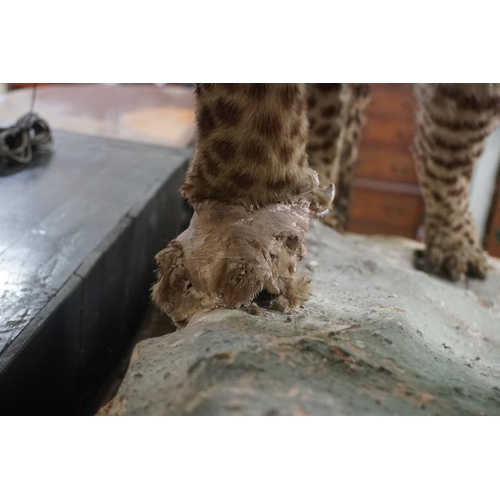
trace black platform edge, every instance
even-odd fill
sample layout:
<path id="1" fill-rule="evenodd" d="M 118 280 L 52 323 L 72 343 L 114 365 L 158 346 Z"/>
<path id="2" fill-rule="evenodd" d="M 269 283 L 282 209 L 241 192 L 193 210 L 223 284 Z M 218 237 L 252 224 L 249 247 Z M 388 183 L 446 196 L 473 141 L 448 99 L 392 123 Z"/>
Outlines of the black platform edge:
<path id="1" fill-rule="evenodd" d="M 94 413 L 95 395 L 106 378 L 113 370 L 130 347 L 130 343 L 142 319 L 150 298 L 150 288 L 154 282 L 155 254 L 188 226 L 190 213 L 179 191 L 193 150 L 187 150 L 181 167 L 174 171 L 169 178 L 144 192 L 122 220 L 87 258 L 54 297 L 37 315 L 12 343 L 0 359 L 0 415 L 90 415 Z"/>

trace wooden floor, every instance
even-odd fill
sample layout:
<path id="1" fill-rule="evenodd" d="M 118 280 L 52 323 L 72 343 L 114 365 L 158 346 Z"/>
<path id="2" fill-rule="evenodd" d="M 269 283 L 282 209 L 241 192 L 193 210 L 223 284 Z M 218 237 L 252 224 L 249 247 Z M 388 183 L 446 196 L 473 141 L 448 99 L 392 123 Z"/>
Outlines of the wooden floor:
<path id="1" fill-rule="evenodd" d="M 111 349 L 118 344 L 111 340 L 128 327 L 112 318 L 134 313 L 133 303 L 146 305 L 149 287 L 153 278 L 154 254 L 179 231 L 180 198 L 177 187 L 168 192 L 168 184 L 176 172 L 180 172 L 180 180 L 189 154 L 183 150 L 61 132 L 56 132 L 52 154 L 40 155 L 30 168 L 14 170 L 0 178 L 0 414 L 20 411 L 31 406 L 29 401 L 20 402 L 12 399 L 22 389 L 27 396 L 42 376 L 66 379 L 64 390 L 75 391 L 67 379 L 94 355 L 103 357 L 99 345 Z M 38 371 L 25 356 L 23 371 L 16 368 L 19 360 L 42 338 L 34 365 L 42 363 Z M 112 325 L 112 331 L 102 331 Z"/>

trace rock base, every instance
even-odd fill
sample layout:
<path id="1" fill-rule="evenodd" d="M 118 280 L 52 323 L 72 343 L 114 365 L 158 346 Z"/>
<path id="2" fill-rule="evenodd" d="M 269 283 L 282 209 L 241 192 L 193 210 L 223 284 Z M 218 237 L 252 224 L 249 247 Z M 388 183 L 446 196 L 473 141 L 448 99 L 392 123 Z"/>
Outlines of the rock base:
<path id="1" fill-rule="evenodd" d="M 267 310 L 259 317 L 242 311 L 223 309 L 195 315 L 186 327 L 173 333 L 140 342 L 136 347 L 127 373 L 115 398 L 100 411 L 100 415 L 500 415 L 500 260 L 490 259 L 491 269 L 487 280 L 452 283 L 416 270 L 412 266 L 414 250 L 421 247 L 411 240 L 343 235 L 315 222 L 307 238 L 308 254 L 300 266 L 312 276 L 312 297 L 293 315 Z"/>

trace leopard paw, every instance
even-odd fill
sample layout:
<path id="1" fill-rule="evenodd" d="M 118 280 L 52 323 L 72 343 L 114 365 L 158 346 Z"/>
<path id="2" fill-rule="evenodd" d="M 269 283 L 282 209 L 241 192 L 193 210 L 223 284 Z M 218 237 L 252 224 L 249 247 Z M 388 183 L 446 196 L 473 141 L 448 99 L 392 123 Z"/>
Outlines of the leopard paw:
<path id="1" fill-rule="evenodd" d="M 454 281 L 458 281 L 468 276 L 482 279 L 486 278 L 488 266 L 487 255 L 482 249 L 472 225 L 461 224 L 456 227 L 438 228 L 430 227 L 426 228 L 426 249 L 424 253 L 416 256 L 415 266 L 422 270 L 443 275 Z"/>
<path id="2" fill-rule="evenodd" d="M 248 308 L 259 294 L 265 295 L 269 307 L 284 311 L 292 311 L 309 297 L 309 278 L 296 273 L 296 263 L 306 255 L 304 241 L 309 225 L 309 219 L 315 214 L 306 200 L 291 204 L 274 204 L 258 209 L 215 202 L 209 202 L 202 205 L 192 218 L 189 228 L 156 256 L 158 279 L 152 290 L 153 301 L 179 325 L 185 325 L 195 313 L 223 307 L 230 308 Z"/>

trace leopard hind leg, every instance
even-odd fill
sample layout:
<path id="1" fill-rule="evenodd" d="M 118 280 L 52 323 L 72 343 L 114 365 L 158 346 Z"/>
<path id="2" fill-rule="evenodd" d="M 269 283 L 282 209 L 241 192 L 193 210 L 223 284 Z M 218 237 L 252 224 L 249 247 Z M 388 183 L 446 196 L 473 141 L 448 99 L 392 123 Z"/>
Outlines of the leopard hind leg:
<path id="1" fill-rule="evenodd" d="M 425 206 L 425 239 L 426 247 L 423 258 L 416 260 L 417 267 L 448 276 L 453 282 L 469 276 L 484 279 L 487 273 L 487 258 L 477 234 L 470 209 L 469 196 L 472 174 L 478 158 L 482 153 L 488 136 L 498 123 L 500 108 L 500 84 L 415 84 L 417 102 L 417 120 L 414 149 L 414 153 L 418 179 Z"/>
<path id="2" fill-rule="evenodd" d="M 321 83 L 319 84 L 308 84 L 308 109 L 309 129 L 308 144 L 307 148 L 310 166 L 318 172 L 320 184 L 325 187 L 332 181 L 335 185 L 336 195 L 333 209 L 322 219 L 324 223 L 342 232 L 346 230 L 349 222 L 349 216 L 351 189 L 354 177 L 354 169 L 358 154 L 359 144 L 365 120 L 365 109 L 370 100 L 369 84 L 349 84 Z"/>

